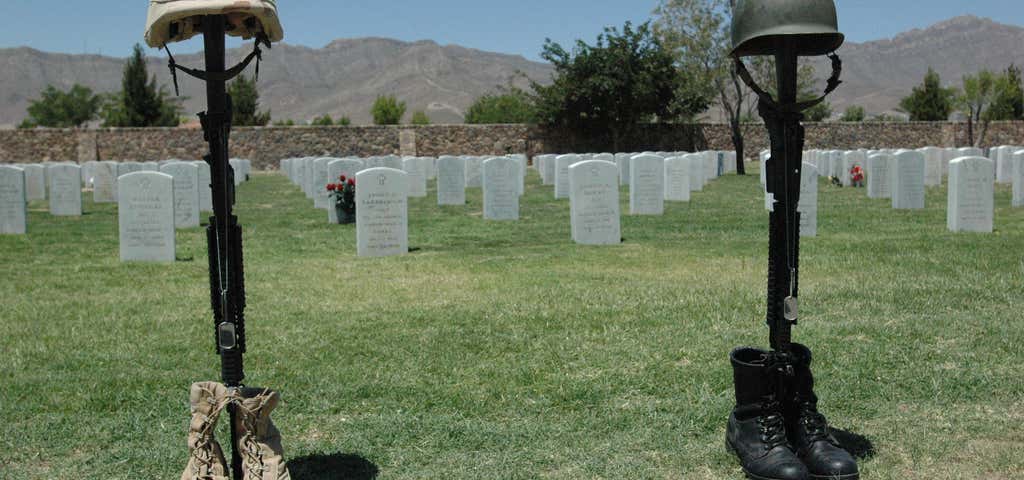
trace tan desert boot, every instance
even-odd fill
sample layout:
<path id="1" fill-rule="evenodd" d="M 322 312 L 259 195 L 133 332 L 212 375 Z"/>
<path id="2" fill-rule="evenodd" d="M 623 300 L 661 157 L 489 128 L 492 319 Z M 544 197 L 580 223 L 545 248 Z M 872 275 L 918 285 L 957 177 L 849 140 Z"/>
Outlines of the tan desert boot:
<path id="1" fill-rule="evenodd" d="M 280 401 L 279 393 L 267 389 L 251 388 L 243 388 L 238 391 L 236 421 L 234 426 L 239 443 L 236 447 L 242 457 L 243 469 L 243 480 L 290 480 L 290 476 L 284 459 L 280 433 L 271 420 L 270 414 Z"/>
<path id="2" fill-rule="evenodd" d="M 226 462 L 221 447 L 214 437 L 214 432 L 219 415 L 231 400 L 228 396 L 228 389 L 218 382 L 201 382 L 191 385 L 190 398 L 191 418 L 188 437 L 190 456 L 188 464 L 180 480 L 229 480 Z"/>

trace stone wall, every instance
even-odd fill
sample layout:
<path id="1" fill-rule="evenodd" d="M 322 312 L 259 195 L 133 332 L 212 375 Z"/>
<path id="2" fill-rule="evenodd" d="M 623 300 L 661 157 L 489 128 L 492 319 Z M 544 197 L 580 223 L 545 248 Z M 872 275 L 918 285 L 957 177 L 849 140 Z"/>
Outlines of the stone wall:
<path id="1" fill-rule="evenodd" d="M 32 130 L 0 130 L 0 163 L 19 163 L 72 161 L 80 159 L 78 149 L 80 139 L 77 131 L 71 130 L 47 129 L 34 129 Z"/>
<path id="2" fill-rule="evenodd" d="M 232 135 L 231 156 L 251 159 L 256 169 L 274 169 L 281 158 L 305 156 L 365 156 L 391 154 L 433 156 L 444 154 L 482 155 L 512 153 L 526 154 L 615 151 L 610 139 L 602 136 L 583 136 L 564 131 L 530 125 L 430 125 L 425 126 L 284 127 L 234 128 Z M 149 128 L 145 129 L 107 129 L 87 130 L 65 129 L 0 130 L 0 163 L 59 161 L 118 160 L 200 159 L 207 149 L 200 130 L 184 128 Z M 967 125 L 963 123 L 928 122 L 903 122 L 899 123 L 823 123 L 806 125 L 808 149 L 846 149 L 882 147 L 967 146 Z M 667 150 L 733 149 L 730 128 L 724 124 L 660 125 L 644 125 L 620 146 L 621 151 Z M 993 122 L 986 131 L 985 146 L 1008 144 L 1024 145 L 1024 122 Z M 743 127 L 747 157 L 752 158 L 769 144 L 763 125 L 746 123 Z"/>

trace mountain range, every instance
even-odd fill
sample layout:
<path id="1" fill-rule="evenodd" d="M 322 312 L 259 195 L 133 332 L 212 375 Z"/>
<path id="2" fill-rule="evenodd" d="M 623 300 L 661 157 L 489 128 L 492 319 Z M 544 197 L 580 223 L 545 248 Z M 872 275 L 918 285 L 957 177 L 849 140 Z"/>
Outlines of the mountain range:
<path id="1" fill-rule="evenodd" d="M 1013 63 L 1019 67 L 1024 66 L 1024 28 L 998 23 L 990 19 L 968 16 L 959 16 L 924 29 L 916 29 L 897 35 L 893 38 L 862 43 L 845 43 L 838 52 L 843 61 L 843 83 L 830 98 L 834 111 L 840 113 L 849 105 L 860 105 L 873 114 L 890 112 L 897 108 L 900 100 L 909 94 L 914 86 L 921 84 L 929 66 L 939 74 L 944 86 L 961 86 L 963 76 L 985 69 L 1000 73 Z M 827 59 L 819 56 L 814 63 L 823 90 L 825 79 L 830 75 L 831 67 Z"/>
<path id="2" fill-rule="evenodd" d="M 434 123 L 459 123 L 474 98 L 506 85 L 527 86 L 527 78 L 547 83 L 554 69 L 548 64 L 530 61 L 521 56 L 488 52 L 452 45 L 440 45 L 430 40 L 407 42 L 383 38 L 338 39 L 320 49 L 281 43 L 263 54 L 259 83 L 262 106 L 271 110 L 274 119 L 293 119 L 301 123 L 323 114 L 348 117 L 356 124 L 370 124 L 370 106 L 378 95 L 391 93 L 407 103 L 410 111 L 424 110 Z M 1024 28 L 972 16 L 960 16 L 926 28 L 904 32 L 890 39 L 844 45 L 839 52 L 844 62 L 844 84 L 830 97 L 834 110 L 839 113 L 849 105 L 861 105 L 873 114 L 893 110 L 914 85 L 919 84 L 929 66 L 937 70 L 946 85 L 958 85 L 962 76 L 983 68 L 1002 70 L 1012 63 L 1024 66 Z M 49 53 L 26 47 L 0 49 L 0 126 L 8 127 L 23 120 L 28 102 L 50 83 L 64 90 L 78 82 L 102 93 L 119 89 L 124 59 L 104 56 Z M 186 113 L 191 114 L 203 110 L 204 91 L 201 82 L 178 75 Z M 149 73 L 169 89 L 171 79 L 163 56 L 148 58 Z M 177 55 L 177 63 L 202 68 L 201 55 Z M 822 83 L 829 73 L 827 59 L 812 59 Z M 244 58 L 249 48 L 228 50 L 229 61 Z"/>

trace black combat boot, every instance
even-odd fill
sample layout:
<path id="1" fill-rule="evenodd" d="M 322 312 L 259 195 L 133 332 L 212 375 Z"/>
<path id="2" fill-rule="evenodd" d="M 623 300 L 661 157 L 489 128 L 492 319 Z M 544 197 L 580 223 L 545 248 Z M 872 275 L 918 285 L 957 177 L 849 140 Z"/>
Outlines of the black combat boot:
<path id="1" fill-rule="evenodd" d="M 858 466 L 852 455 L 842 448 L 829 431 L 827 420 L 817 409 L 818 399 L 813 390 L 814 381 L 811 369 L 811 352 L 805 345 L 792 344 L 794 374 L 791 378 L 783 408 L 786 421 L 786 429 L 790 442 L 796 449 L 798 455 L 807 468 L 812 479 L 845 480 L 859 480 Z"/>
<path id="2" fill-rule="evenodd" d="M 744 472 L 750 478 L 756 480 L 804 480 L 809 478 L 807 469 L 796 455 L 787 438 L 780 399 L 777 394 L 780 378 L 771 353 L 751 348 L 738 348 L 729 355 L 733 367 L 736 398 L 736 406 L 729 418 L 726 439 L 727 446 L 739 459 Z"/>

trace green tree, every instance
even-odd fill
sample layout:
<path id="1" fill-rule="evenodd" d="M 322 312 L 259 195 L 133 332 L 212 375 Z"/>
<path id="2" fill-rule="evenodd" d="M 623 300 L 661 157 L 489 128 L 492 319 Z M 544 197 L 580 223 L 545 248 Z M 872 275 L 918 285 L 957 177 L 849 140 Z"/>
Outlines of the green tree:
<path id="1" fill-rule="evenodd" d="M 757 56 L 749 60 L 748 70 L 755 82 L 773 97 L 777 97 L 777 84 L 776 65 L 774 57 L 764 56 Z M 820 96 L 820 92 L 816 90 L 817 81 L 814 67 L 807 64 L 798 66 L 797 93 L 798 101 L 803 102 L 814 100 Z M 805 119 L 811 122 L 818 122 L 826 120 L 832 116 L 832 107 L 826 100 L 804 111 Z M 743 118 L 755 118 L 759 121 L 761 120 L 757 111 L 758 100 L 753 91 L 745 88 L 744 92 L 750 96 L 744 103 L 746 110 Z"/>
<path id="2" fill-rule="evenodd" d="M 896 115 L 887 113 L 881 113 L 871 118 L 871 122 L 890 123 L 906 122 L 908 120 L 901 116 Z"/>
<path id="3" fill-rule="evenodd" d="M 273 122 L 274 127 L 275 126 L 294 126 L 295 124 L 294 120 L 290 119 L 286 119 L 288 120 L 280 120 Z"/>
<path id="4" fill-rule="evenodd" d="M 840 121 L 845 122 L 863 122 L 866 117 L 866 113 L 864 108 L 860 106 L 854 105 L 847 108 L 840 119 Z"/>
<path id="5" fill-rule="evenodd" d="M 519 124 L 536 123 L 537 116 L 535 107 L 529 95 L 524 90 L 511 86 L 499 88 L 498 92 L 486 94 L 476 99 L 466 112 L 465 119 L 466 124 Z"/>
<path id="6" fill-rule="evenodd" d="M 40 94 L 40 99 L 32 100 L 27 110 L 28 116 L 19 126 L 19 128 L 33 128 L 38 126 L 56 128 L 80 127 L 90 120 L 96 118 L 101 102 L 101 98 L 93 93 L 91 89 L 75 83 L 67 92 L 60 91 L 51 85 L 46 87 Z"/>
<path id="7" fill-rule="evenodd" d="M 989 120 L 1007 120 L 1024 119 L 1024 88 L 1022 90 L 1021 69 L 1012 64 L 996 79 L 995 91 L 995 97 L 989 109 Z"/>
<path id="8" fill-rule="evenodd" d="M 826 101 L 822 101 L 822 102 L 804 111 L 806 121 L 813 122 L 820 122 L 827 121 L 831 116 L 833 112 L 830 103 Z"/>
<path id="9" fill-rule="evenodd" d="M 399 125 L 406 111 L 406 103 L 398 101 L 396 97 L 391 95 L 385 96 L 378 96 L 370 110 L 376 125 Z"/>
<path id="10" fill-rule="evenodd" d="M 571 53 L 548 38 L 540 55 L 554 66 L 555 72 L 552 85 L 547 86 L 532 82 L 537 108 L 538 119 L 541 124 L 561 126 L 592 136 L 605 136 L 611 139 L 613 149 L 619 152 L 641 122 L 673 120 L 687 114 L 705 109 L 707 103 L 699 99 L 680 100 L 677 96 L 684 78 L 675 68 L 673 56 L 652 33 L 649 23 L 645 23 L 636 28 L 627 22 L 621 32 L 615 28 L 606 28 L 593 46 L 579 40 Z M 683 111 L 681 106 L 688 106 L 690 111 Z"/>
<path id="11" fill-rule="evenodd" d="M 674 53 L 680 74 L 692 77 L 694 81 L 682 84 L 693 94 L 714 100 L 731 127 L 733 146 L 737 153 L 737 173 L 744 175 L 745 142 L 741 123 L 760 120 L 756 110 L 758 99 L 743 83 L 729 54 L 732 47 L 731 26 L 736 0 L 660 0 L 654 12 L 656 33 Z M 769 93 L 775 92 L 775 65 L 772 57 L 755 57 L 748 60 L 748 69 L 757 83 Z M 800 68 L 798 76 L 798 100 L 804 101 L 816 98 L 821 94 L 814 91 L 816 83 L 814 68 L 805 64 Z M 826 119 L 831 115 L 830 105 L 822 104 L 807 113 L 807 118 L 813 121 Z"/>
<path id="12" fill-rule="evenodd" d="M 324 114 L 323 116 L 317 117 L 311 121 L 311 125 L 316 126 L 330 126 L 334 125 L 334 121 L 330 114 Z"/>
<path id="13" fill-rule="evenodd" d="M 978 146 L 984 141 L 989 121 L 986 113 L 996 96 L 997 78 L 991 71 L 981 70 L 975 75 L 967 75 L 963 77 L 962 93 L 956 97 L 956 107 L 967 117 L 968 131 L 968 143 L 974 146 Z M 980 125 L 980 131 L 976 136 L 975 131 Z"/>
<path id="14" fill-rule="evenodd" d="M 103 110 L 104 126 L 129 127 L 174 126 L 179 125 L 181 108 L 179 102 L 169 97 L 164 87 L 157 88 L 155 76 L 149 79 L 142 46 L 135 44 L 132 55 L 124 67 L 122 81 L 122 91 L 107 97 Z"/>
<path id="15" fill-rule="evenodd" d="M 340 126 L 349 126 L 351 125 L 351 121 L 349 117 L 342 115 L 344 116 L 340 116 L 335 122 L 335 125 Z"/>
<path id="16" fill-rule="evenodd" d="M 257 89 L 255 80 L 247 78 L 244 74 L 238 76 L 236 80 L 229 85 L 228 92 L 231 95 L 233 116 L 232 121 L 233 125 L 242 126 L 265 126 L 270 122 L 271 116 L 269 111 L 259 112 L 259 94 Z"/>
<path id="17" fill-rule="evenodd" d="M 410 123 L 413 125 L 429 125 L 431 122 L 425 111 L 419 110 L 413 113 Z"/>
<path id="18" fill-rule="evenodd" d="M 956 88 L 942 88 L 940 76 L 930 67 L 921 85 L 914 87 L 911 94 L 901 100 L 900 105 L 901 109 L 909 114 L 911 121 L 947 121 L 954 108 L 954 104 L 956 97 Z"/>

